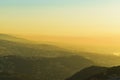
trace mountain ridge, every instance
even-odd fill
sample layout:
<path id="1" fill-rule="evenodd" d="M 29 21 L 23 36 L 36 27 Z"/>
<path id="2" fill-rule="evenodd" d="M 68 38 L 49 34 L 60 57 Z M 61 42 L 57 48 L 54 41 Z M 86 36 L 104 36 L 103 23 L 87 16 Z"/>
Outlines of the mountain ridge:
<path id="1" fill-rule="evenodd" d="M 71 77 L 65 80 L 120 80 L 120 66 L 106 67 L 93 66 L 91 67 L 86 68 L 75 74 Z"/>
<path id="2" fill-rule="evenodd" d="M 14 35 L 4 34 L 0 33 L 0 40 L 5 40 L 9 41 L 16 42 L 28 43 L 32 42 L 32 41 L 22 38 L 18 37 Z"/>

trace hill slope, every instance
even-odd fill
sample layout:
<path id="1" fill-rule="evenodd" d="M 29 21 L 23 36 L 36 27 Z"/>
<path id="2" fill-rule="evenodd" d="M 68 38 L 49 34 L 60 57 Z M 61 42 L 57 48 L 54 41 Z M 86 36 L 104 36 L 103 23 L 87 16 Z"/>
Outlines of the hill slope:
<path id="1" fill-rule="evenodd" d="M 43 44 L 34 44 L 24 43 L 17 41 L 11 40 L 11 36 L 7 36 L 7 39 L 4 38 L 0 38 L 0 72 L 1 74 L 5 73 L 5 75 L 7 74 L 10 76 L 15 75 L 13 76 L 17 76 L 14 78 L 20 78 L 20 80 L 22 76 L 22 80 L 27 79 L 37 80 L 63 80 L 68 77 L 72 75 L 78 71 L 84 68 L 94 64 L 93 62 L 83 57 L 75 55 L 73 52 L 67 50 L 53 45 Z M 11 77 L 8 77 L 8 80 L 10 80 Z M 0 75 L 0 78 L 4 76 L 2 75 Z M 8 40 L 9 37 L 10 40 Z M 29 78 L 30 75 L 30 79 Z"/>

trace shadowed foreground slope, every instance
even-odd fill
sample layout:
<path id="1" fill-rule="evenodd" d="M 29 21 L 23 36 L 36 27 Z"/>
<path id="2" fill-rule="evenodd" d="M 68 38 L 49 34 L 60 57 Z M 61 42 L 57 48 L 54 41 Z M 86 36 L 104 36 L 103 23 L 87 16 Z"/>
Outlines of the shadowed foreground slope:
<path id="1" fill-rule="evenodd" d="M 90 67 L 83 70 L 77 73 L 71 77 L 65 80 L 120 80 L 120 66 L 114 67 L 110 67 L 112 68 L 108 67 L 110 68 L 102 67 L 92 66 L 94 67 Z"/>

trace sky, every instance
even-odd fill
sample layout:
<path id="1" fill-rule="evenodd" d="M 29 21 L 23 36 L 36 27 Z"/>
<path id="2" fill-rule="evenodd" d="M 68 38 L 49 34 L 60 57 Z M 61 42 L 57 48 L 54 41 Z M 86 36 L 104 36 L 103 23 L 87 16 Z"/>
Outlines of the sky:
<path id="1" fill-rule="evenodd" d="M 120 9 L 120 0 L 0 0 L 0 33 L 17 34 L 42 35 L 46 35 L 65 36 L 119 36 L 120 34 Z"/>

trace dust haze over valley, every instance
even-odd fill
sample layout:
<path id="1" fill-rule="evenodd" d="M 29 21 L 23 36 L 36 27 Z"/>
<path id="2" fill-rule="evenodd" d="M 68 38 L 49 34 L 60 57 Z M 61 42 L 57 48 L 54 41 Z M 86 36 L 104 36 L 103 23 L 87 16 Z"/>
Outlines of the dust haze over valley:
<path id="1" fill-rule="evenodd" d="M 93 62 L 97 64 L 95 65 L 106 66 L 116 66 L 120 64 L 120 58 L 119 60 L 120 56 L 120 48 L 119 50 L 120 44 L 119 37 L 113 37 L 115 38 L 111 37 L 66 37 L 58 36 L 60 37 L 56 36 L 49 36 L 33 35 L 30 36 L 24 35 L 25 36 L 21 35 L 23 36 L 18 35 L 21 37 L 28 40 L 33 41 L 33 43 L 35 42 L 37 44 L 48 44 L 57 46 L 67 50 L 71 52 L 75 55 L 83 56 L 84 57 L 88 59 L 93 61 Z"/>
<path id="2" fill-rule="evenodd" d="M 114 54 L 114 56 L 116 52 L 116 54 L 118 53 L 119 55 L 120 48 L 119 50 L 120 44 L 120 38 L 116 36 L 117 37 L 113 36 L 115 37 L 109 36 L 110 37 L 106 36 L 102 37 L 104 36 L 96 36 L 98 37 L 94 36 L 88 37 L 89 36 L 83 37 L 75 37 L 63 36 L 65 37 L 61 36 L 46 36 L 36 35 L 26 36 L 28 35 L 24 36 L 26 35 L 22 36 L 22 37 L 27 39 L 30 40 L 35 41 L 39 43 L 41 42 L 45 43 L 49 43 L 58 45 L 58 46 L 62 45 L 60 46 L 73 49 L 80 51 L 91 52 L 103 54 L 112 54 L 110 55 Z"/>

